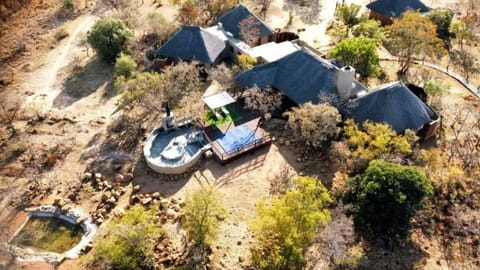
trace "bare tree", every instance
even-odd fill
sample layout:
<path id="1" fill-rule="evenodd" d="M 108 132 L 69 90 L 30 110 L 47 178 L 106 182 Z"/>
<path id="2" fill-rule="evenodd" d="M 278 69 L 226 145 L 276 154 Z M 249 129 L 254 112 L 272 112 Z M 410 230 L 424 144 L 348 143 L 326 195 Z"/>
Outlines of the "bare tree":
<path id="1" fill-rule="evenodd" d="M 266 18 L 266 14 L 270 6 L 273 1 L 274 0 L 255 0 L 255 3 L 261 6 L 261 13 L 264 20 Z"/>
<path id="2" fill-rule="evenodd" d="M 230 68 L 229 68 L 223 63 L 213 68 L 209 71 L 209 74 L 210 78 L 216 81 L 225 89 L 229 89 L 234 85 L 235 81 L 234 75 L 233 74 Z"/>
<path id="3" fill-rule="evenodd" d="M 263 89 L 258 88 L 257 85 L 245 90 L 244 96 L 245 94 L 245 108 L 256 110 L 260 112 L 264 115 L 272 112 L 276 109 L 280 107 L 283 98 L 280 92 L 274 90 L 270 87 Z"/>
<path id="4" fill-rule="evenodd" d="M 11 103 L 7 100 L 2 99 L 0 102 L 0 123 L 5 126 L 8 131 L 10 131 L 10 137 L 9 139 L 13 138 L 17 133 L 17 131 L 14 125 L 13 124 L 14 120 L 18 117 L 20 106 L 18 103 Z"/>
<path id="5" fill-rule="evenodd" d="M 239 22 L 238 25 L 240 32 L 240 34 L 244 42 L 253 47 L 259 43 L 260 33 L 260 27 L 259 29 L 260 22 L 253 17 L 254 16 L 249 16 Z"/>

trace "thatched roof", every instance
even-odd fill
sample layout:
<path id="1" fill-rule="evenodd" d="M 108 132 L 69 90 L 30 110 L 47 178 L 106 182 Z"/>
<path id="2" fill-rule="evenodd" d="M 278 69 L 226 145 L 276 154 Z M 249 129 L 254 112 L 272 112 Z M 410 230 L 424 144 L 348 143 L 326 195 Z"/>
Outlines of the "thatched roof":
<path id="1" fill-rule="evenodd" d="M 298 105 L 308 102 L 319 103 L 319 94 L 326 95 L 337 95 L 336 78 L 339 68 L 333 65 L 329 62 L 306 49 L 302 49 L 292 53 L 274 62 L 256 66 L 253 68 L 244 72 L 237 76 L 237 82 L 242 86 L 247 88 L 256 85 L 261 88 L 272 87 L 280 91 Z M 352 91 L 353 94 L 362 90 L 366 90 L 363 85 L 355 81 L 355 87 Z"/>
<path id="2" fill-rule="evenodd" d="M 274 33 L 274 32 L 264 21 L 254 14 L 243 5 L 240 5 L 235 8 L 231 10 L 219 18 L 216 23 L 221 23 L 224 29 L 232 34 L 235 39 L 243 40 L 240 34 L 239 24 L 242 20 L 251 16 L 255 19 L 258 24 L 259 32 L 260 37 L 268 36 Z"/>
<path id="3" fill-rule="evenodd" d="M 208 64 L 215 63 L 218 57 L 219 57 L 226 47 L 225 42 L 212 34 L 199 27 L 191 26 L 183 26 L 178 32 L 159 49 L 155 52 L 157 57 L 165 57 L 178 58 L 184 60 L 193 60 Z"/>
<path id="4" fill-rule="evenodd" d="M 427 12 L 431 9 L 419 0 L 378 0 L 368 4 L 366 7 L 388 18 L 398 18 L 402 16 L 404 12 L 410 10 L 422 12 Z"/>
<path id="5" fill-rule="evenodd" d="M 358 123 L 362 123 L 368 120 L 375 122 L 386 123 L 390 125 L 396 132 L 402 132 L 407 129 L 411 129 L 416 131 L 421 129 L 425 125 L 438 117 L 436 113 L 413 93 L 403 82 L 399 81 L 387 84 L 372 90 L 367 94 L 352 101 L 355 105 L 347 112 L 347 116 L 353 118 Z"/>

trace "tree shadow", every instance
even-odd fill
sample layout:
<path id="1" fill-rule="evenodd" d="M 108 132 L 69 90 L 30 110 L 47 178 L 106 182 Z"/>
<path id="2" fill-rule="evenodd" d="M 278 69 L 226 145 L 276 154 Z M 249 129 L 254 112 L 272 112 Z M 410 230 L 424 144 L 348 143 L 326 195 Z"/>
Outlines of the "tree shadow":
<path id="1" fill-rule="evenodd" d="M 408 240 L 404 242 L 396 244 L 390 248 L 386 248 L 384 244 L 378 243 L 371 244 L 366 251 L 366 255 L 360 262 L 357 269 L 361 270 L 374 269 L 384 269 L 399 270 L 416 269 L 421 265 L 426 263 L 426 259 L 429 255 L 416 243 Z"/>
<path id="2" fill-rule="evenodd" d="M 79 70 L 74 70 L 72 75 L 63 82 L 61 93 L 53 100 L 53 108 L 65 108 L 97 91 L 102 86 L 108 86 L 108 83 L 113 79 L 113 66 L 102 61 L 98 58 L 97 57 Z"/>

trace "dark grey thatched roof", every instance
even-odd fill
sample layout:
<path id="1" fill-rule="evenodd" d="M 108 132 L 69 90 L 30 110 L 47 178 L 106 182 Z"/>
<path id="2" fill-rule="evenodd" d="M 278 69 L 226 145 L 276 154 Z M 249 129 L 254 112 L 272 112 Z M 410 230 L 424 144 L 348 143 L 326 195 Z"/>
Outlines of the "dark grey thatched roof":
<path id="1" fill-rule="evenodd" d="M 236 79 L 239 84 L 244 87 L 251 87 L 255 85 L 261 88 L 270 86 L 276 88 L 297 104 L 302 104 L 308 102 L 319 103 L 319 94 L 326 95 L 337 95 L 336 79 L 338 68 L 322 58 L 303 48 L 284 57 L 276 61 L 257 66 L 238 75 Z M 355 81 L 355 89 L 353 89 L 353 94 L 361 90 L 366 90 L 363 86 Z"/>
<path id="2" fill-rule="evenodd" d="M 431 9 L 419 0 L 378 0 L 368 4 L 366 7 L 386 17 L 391 18 L 397 18 L 402 16 L 402 14 L 408 10 L 412 10 L 416 11 L 417 10 L 421 12 L 427 12 Z"/>
<path id="3" fill-rule="evenodd" d="M 407 87 L 403 82 L 394 82 L 380 87 L 373 90 L 369 93 L 352 101 L 356 104 L 348 111 L 347 116 L 351 117 L 358 123 L 362 123 L 367 120 L 375 122 L 386 123 L 390 125 L 395 131 L 402 132 L 407 129 L 418 130 L 428 123 L 437 118 L 437 114 L 414 94 Z"/>
<path id="4" fill-rule="evenodd" d="M 183 26 L 178 32 L 159 49 L 155 52 L 157 57 L 165 57 L 178 58 L 184 60 L 195 60 L 204 63 L 209 63 L 207 64 L 215 63 L 220 54 L 223 52 L 226 47 L 225 42 L 210 33 L 199 27 L 189 26 Z"/>
<path id="5" fill-rule="evenodd" d="M 243 40 L 240 34 L 240 30 L 238 24 L 244 19 L 250 16 L 254 17 L 258 23 L 258 25 L 260 32 L 260 37 L 269 36 L 275 32 L 262 20 L 257 16 L 251 12 L 243 5 L 240 5 L 235 8 L 231 10 L 219 18 L 216 23 L 221 23 L 224 29 L 232 34 L 235 39 Z"/>

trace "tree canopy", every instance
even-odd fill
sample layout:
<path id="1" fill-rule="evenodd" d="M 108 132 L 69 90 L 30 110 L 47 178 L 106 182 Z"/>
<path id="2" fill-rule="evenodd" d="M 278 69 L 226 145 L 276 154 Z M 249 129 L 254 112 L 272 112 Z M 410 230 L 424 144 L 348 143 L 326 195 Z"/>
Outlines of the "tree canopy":
<path id="1" fill-rule="evenodd" d="M 125 44 L 133 35 L 132 31 L 124 24 L 121 20 L 113 18 L 102 18 L 96 22 L 90 30 L 87 36 L 87 39 L 90 44 L 95 50 L 105 61 L 110 62 L 114 62 L 119 54 L 123 49 Z"/>
<path id="2" fill-rule="evenodd" d="M 367 237 L 378 237 L 391 240 L 407 236 L 410 228 L 410 222 L 416 211 L 422 207 L 422 202 L 424 198 L 432 194 L 433 190 L 431 183 L 418 168 L 398 165 L 381 160 L 372 160 L 367 169 L 362 175 L 358 175 L 349 179 L 347 183 L 351 189 L 344 198 L 345 202 L 351 206 L 350 211 L 353 215 L 356 228 Z"/>
<path id="3" fill-rule="evenodd" d="M 92 266 L 96 269 L 104 269 L 111 268 L 123 270 L 142 268 L 148 268 L 153 266 L 154 251 L 155 245 L 164 232 L 162 228 L 156 224 L 156 208 L 147 209 L 139 205 L 135 205 L 125 212 L 122 217 L 113 219 L 108 225 L 106 237 L 98 239 L 92 258 Z"/>
<path id="4" fill-rule="evenodd" d="M 329 140 L 339 132 L 339 128 L 337 126 L 341 121 L 341 116 L 336 108 L 327 104 L 313 104 L 309 102 L 303 104 L 298 107 L 294 107 L 291 111 L 284 113 L 288 118 L 287 126 L 291 128 L 297 136 L 297 138 L 305 141 L 314 147 L 321 147 L 323 143 Z"/>
<path id="5" fill-rule="evenodd" d="M 330 57 L 336 58 L 342 65 L 347 66 L 353 66 L 358 73 L 365 77 L 368 77 L 374 75 L 378 72 L 380 68 L 379 63 L 379 58 L 376 49 L 376 45 L 374 40 L 368 38 L 361 37 L 357 38 L 347 38 L 338 43 L 335 48 L 330 51 Z"/>
<path id="6" fill-rule="evenodd" d="M 266 199 L 261 200 L 257 205 L 256 216 L 249 226 L 258 242 L 258 246 L 251 250 L 254 265 L 260 269 L 303 269 L 305 262 L 303 255 L 304 249 L 313 243 L 319 225 L 327 225 L 330 220 L 330 213 L 327 207 L 332 201 L 328 194 L 327 190 L 319 180 L 311 177 L 295 177 L 295 188 L 289 191 L 284 195 L 273 197 L 268 203 Z"/>
<path id="7" fill-rule="evenodd" d="M 437 27 L 428 17 L 422 16 L 419 12 L 406 11 L 401 19 L 395 19 L 392 25 L 386 27 L 388 32 L 388 36 L 386 44 L 390 52 L 400 57 L 400 66 L 399 74 L 405 74 L 409 69 L 414 60 L 415 57 L 423 58 L 424 57 L 440 56 L 445 53 L 444 44 L 441 39 L 438 38 L 436 33 Z"/>

